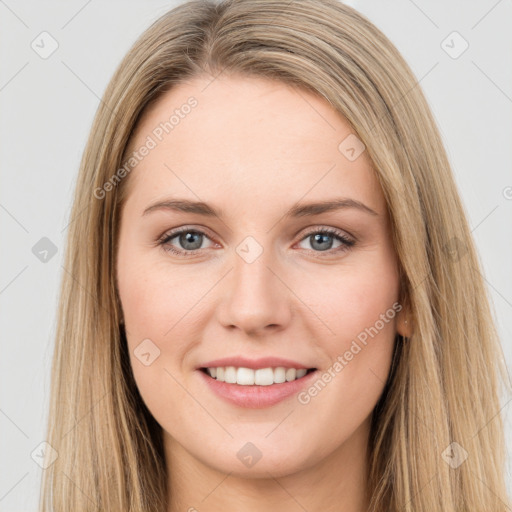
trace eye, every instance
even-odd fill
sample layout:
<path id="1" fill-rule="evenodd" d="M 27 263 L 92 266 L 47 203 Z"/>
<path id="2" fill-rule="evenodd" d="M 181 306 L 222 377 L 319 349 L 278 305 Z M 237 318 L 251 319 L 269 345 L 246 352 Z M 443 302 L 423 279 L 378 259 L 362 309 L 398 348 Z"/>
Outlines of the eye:
<path id="1" fill-rule="evenodd" d="M 313 252 L 327 252 L 330 254 L 342 251 L 346 251 L 356 244 L 354 240 L 341 231 L 333 228 L 316 228 L 315 230 L 308 232 L 301 242 L 309 240 L 313 248 Z M 339 242 L 339 246 L 334 249 L 332 248 L 334 241 Z"/>
<path id="2" fill-rule="evenodd" d="M 184 227 L 170 233 L 166 233 L 159 243 L 165 250 L 181 256 L 190 256 L 196 254 L 200 249 L 204 238 L 208 238 L 206 234 L 199 230 Z M 171 240 L 178 239 L 178 243 L 182 246 L 184 250 L 178 249 L 171 244 Z"/>
<path id="3" fill-rule="evenodd" d="M 184 227 L 165 234 L 158 242 L 165 250 L 180 256 L 188 257 L 200 252 L 204 239 L 209 239 L 205 232 L 200 230 Z M 329 254 L 348 250 L 355 245 L 355 240 L 349 237 L 343 232 L 333 228 L 317 228 L 305 235 L 300 241 L 301 243 L 310 239 L 312 249 L 305 249 L 316 253 L 325 252 Z M 176 238 L 182 249 L 177 248 L 171 243 Z M 339 245 L 333 249 L 333 243 L 338 241 Z"/>

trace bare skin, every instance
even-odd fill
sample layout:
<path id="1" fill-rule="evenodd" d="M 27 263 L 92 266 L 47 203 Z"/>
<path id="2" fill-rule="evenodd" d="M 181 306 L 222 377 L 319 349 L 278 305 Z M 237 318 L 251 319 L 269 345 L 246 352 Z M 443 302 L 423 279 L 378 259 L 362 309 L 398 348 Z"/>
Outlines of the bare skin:
<path id="1" fill-rule="evenodd" d="M 361 512 L 367 509 L 366 464 L 370 417 L 388 376 L 396 333 L 407 336 L 406 309 L 393 309 L 399 298 L 398 266 L 383 195 L 365 152 L 351 162 L 337 147 L 354 130 L 321 97 L 264 79 L 234 76 L 221 78 L 199 77 L 168 92 L 146 112 L 131 144 L 136 150 L 151 136 L 157 143 L 129 175 L 130 192 L 122 214 L 117 276 L 133 372 L 141 395 L 164 432 L 166 458 L 169 469 L 169 511 L 328 511 Z M 238 355 L 253 359 L 268 356 L 284 357 L 317 369 L 318 380 L 331 369 L 331 379 L 319 392 L 292 396 L 272 406 L 259 409 L 236 406 L 212 392 L 197 367 L 208 360 Z M 223 212 L 222 218 L 161 208 L 142 214 L 149 206 L 172 197 L 204 202 Z M 374 212 L 353 205 L 311 216 L 285 217 L 292 206 L 341 198 L 358 201 Z M 153 131 L 192 95 L 198 103 L 158 142 Z M 147 338 L 161 353 L 148 365 L 142 364 L 133 351 Z M 262 457 L 250 467 L 236 454 L 250 441 Z M 249 235 L 253 240 L 250 251 L 263 250 L 250 264 L 236 251 Z M 378 331 L 350 358 L 353 341 L 372 325 Z M 174 229 L 184 227 L 202 235 L 175 236 L 163 246 L 157 241 Z M 341 370 L 332 368 L 340 356 L 345 362 Z M 324 241 L 315 242 L 315 232 L 324 233 Z M 193 255 L 176 255 L 168 247 L 181 251 Z"/>

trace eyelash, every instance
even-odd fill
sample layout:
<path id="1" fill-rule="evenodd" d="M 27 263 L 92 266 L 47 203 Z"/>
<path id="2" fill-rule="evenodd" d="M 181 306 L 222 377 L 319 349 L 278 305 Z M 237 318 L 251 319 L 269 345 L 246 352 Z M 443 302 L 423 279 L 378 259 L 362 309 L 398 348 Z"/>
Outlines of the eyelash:
<path id="1" fill-rule="evenodd" d="M 334 253 L 347 251 L 357 243 L 348 237 L 342 232 L 333 228 L 317 228 L 304 235 L 299 242 L 301 242 L 311 236 L 319 233 L 331 235 L 343 244 L 340 247 L 323 251 L 316 251 L 312 249 L 307 249 L 307 251 L 321 254 L 324 253 L 331 255 Z M 192 251 L 179 250 L 168 244 L 171 240 L 184 233 L 192 233 L 202 235 L 209 238 L 205 232 L 195 229 L 187 227 L 183 227 L 169 233 L 165 233 L 158 241 L 158 245 L 163 247 L 165 251 L 170 252 L 183 257 L 190 257 L 195 255 L 203 249 L 190 250 Z"/>

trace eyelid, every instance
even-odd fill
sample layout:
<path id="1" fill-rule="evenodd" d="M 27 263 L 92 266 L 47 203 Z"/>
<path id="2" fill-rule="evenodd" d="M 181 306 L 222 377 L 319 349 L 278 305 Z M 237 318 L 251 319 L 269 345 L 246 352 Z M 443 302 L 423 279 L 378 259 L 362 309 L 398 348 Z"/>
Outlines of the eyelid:
<path id="1" fill-rule="evenodd" d="M 309 253 L 313 253 L 325 258 L 334 257 L 339 253 L 347 251 L 358 242 L 356 237 L 344 230 L 330 226 L 314 225 L 303 229 L 303 234 L 300 238 L 294 245 L 302 242 L 312 235 L 319 233 L 325 233 L 329 234 L 341 242 L 341 246 L 323 251 L 316 251 L 312 249 L 303 249 Z M 193 232 L 204 236 L 209 239 L 215 244 L 214 237 L 209 235 L 210 230 L 203 226 L 196 227 L 196 226 L 185 225 L 167 231 L 157 239 L 157 245 L 162 246 L 165 251 L 173 253 L 181 257 L 191 257 L 203 252 L 206 249 L 198 249 L 190 250 L 176 249 L 170 245 L 168 249 L 165 248 L 173 238 L 187 232 Z"/>
<path id="2" fill-rule="evenodd" d="M 318 224 L 313 225 L 309 226 L 299 232 L 303 232 L 302 238 L 299 240 L 303 240 L 305 236 L 306 237 L 317 232 L 326 232 L 337 235 L 342 236 L 346 236 L 351 239 L 355 242 L 358 240 L 357 237 L 352 234 L 347 230 L 330 226 Z"/>
<path id="3" fill-rule="evenodd" d="M 345 234 L 350 238 L 357 242 L 357 237 L 345 229 L 337 228 L 330 226 L 318 224 L 314 224 L 303 228 L 296 233 L 293 238 L 297 237 L 300 232 L 305 232 L 298 241 L 302 241 L 305 237 L 318 231 L 324 231 L 336 234 Z M 215 237 L 207 227 L 200 225 L 184 225 L 166 231 L 157 238 L 157 242 L 167 239 L 169 236 L 173 235 L 182 234 L 180 233 L 187 230 L 206 234 L 211 239 Z"/>
<path id="4" fill-rule="evenodd" d="M 203 235 L 214 243 L 214 237 L 210 235 L 210 230 L 202 225 L 198 227 L 189 225 L 185 225 L 169 230 L 165 231 L 162 235 L 158 237 L 156 241 L 156 245 L 164 245 L 168 243 L 172 239 L 181 234 L 185 232 L 193 232 L 198 233 Z M 204 249 L 198 249 L 191 251 L 183 251 L 192 254 L 202 251 Z"/>

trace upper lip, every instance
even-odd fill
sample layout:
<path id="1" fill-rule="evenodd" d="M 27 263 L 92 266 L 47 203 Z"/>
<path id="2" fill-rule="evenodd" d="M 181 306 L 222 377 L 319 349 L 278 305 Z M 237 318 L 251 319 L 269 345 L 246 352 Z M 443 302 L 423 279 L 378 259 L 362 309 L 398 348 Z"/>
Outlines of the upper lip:
<path id="1" fill-rule="evenodd" d="M 315 368 L 312 366 L 308 366 L 293 360 L 276 357 L 265 357 L 257 359 L 250 359 L 240 356 L 230 357 L 213 360 L 200 365 L 197 369 L 203 368 L 222 367 L 232 366 L 237 368 L 242 367 L 256 370 L 259 369 L 271 367 L 279 367 L 301 369 L 306 369 Z"/>

